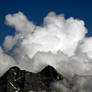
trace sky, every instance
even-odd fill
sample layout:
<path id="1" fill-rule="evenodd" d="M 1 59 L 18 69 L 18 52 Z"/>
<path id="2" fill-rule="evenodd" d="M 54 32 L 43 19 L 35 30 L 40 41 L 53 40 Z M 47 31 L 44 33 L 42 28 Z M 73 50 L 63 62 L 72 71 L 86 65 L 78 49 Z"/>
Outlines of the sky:
<path id="1" fill-rule="evenodd" d="M 0 45 L 3 46 L 3 42 L 5 38 L 5 36 L 10 35 L 14 35 L 15 31 L 15 29 L 6 25 L 5 24 L 5 17 L 7 14 L 11 14 L 18 13 L 20 11 L 26 15 L 28 19 L 34 22 L 35 24 L 40 25 L 41 25 L 43 21 L 43 17 L 45 17 L 49 12 L 53 11 L 57 13 L 58 14 L 64 14 L 65 18 L 73 17 L 79 19 L 81 19 L 85 21 L 85 25 L 89 32 L 88 32 L 87 36 L 92 36 L 92 1 L 90 0 L 0 0 Z"/>

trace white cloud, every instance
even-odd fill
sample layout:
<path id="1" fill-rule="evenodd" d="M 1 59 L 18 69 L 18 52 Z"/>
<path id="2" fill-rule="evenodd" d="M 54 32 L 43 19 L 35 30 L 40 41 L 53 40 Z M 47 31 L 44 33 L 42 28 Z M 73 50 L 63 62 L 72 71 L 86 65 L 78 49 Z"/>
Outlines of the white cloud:
<path id="1" fill-rule="evenodd" d="M 14 27 L 15 27 L 17 32 L 25 33 L 27 34 L 32 32 L 35 26 L 34 26 L 32 22 L 28 21 L 29 20 L 25 17 L 27 16 L 24 16 L 22 12 L 18 12 L 17 14 L 12 14 L 14 15 L 8 14 L 6 17 L 6 24 L 10 25 Z M 25 32 L 25 31 L 26 31 L 27 32 Z"/>
<path id="2" fill-rule="evenodd" d="M 75 73 L 80 74 L 92 74 L 91 70 L 92 68 L 91 62 L 91 58 L 89 58 L 89 51 L 91 54 L 91 45 L 87 45 L 90 44 L 91 44 L 91 39 L 89 43 L 85 40 L 90 38 L 85 37 L 87 30 L 83 21 L 78 19 L 71 18 L 65 19 L 63 15 L 57 15 L 53 12 L 50 12 L 44 19 L 43 25 L 42 26 L 38 26 L 34 25 L 31 21 L 30 22 L 24 14 L 20 12 L 16 14 L 8 14 L 6 17 L 6 23 L 11 26 L 12 26 L 16 29 L 16 33 L 15 36 L 7 36 L 5 40 L 4 47 L 4 48 L 8 53 L 12 53 L 13 55 L 10 54 L 15 61 L 21 69 L 24 69 L 33 72 L 37 72 L 44 68 L 46 65 L 50 65 L 57 69 L 57 71 L 61 73 L 66 76 L 73 76 Z M 86 54 L 87 52 L 87 56 Z"/>
<path id="3" fill-rule="evenodd" d="M 82 52 L 88 55 L 88 57 L 92 59 L 92 37 L 88 37 L 87 39 L 86 37 L 80 45 L 79 48 L 81 51 Z"/>
<path id="4" fill-rule="evenodd" d="M 22 47 L 27 51 L 25 52 L 30 58 L 38 52 L 38 51 L 45 52 L 51 51 L 53 53 L 57 53 L 58 50 L 59 52 L 59 50 L 66 54 L 66 55 L 70 56 L 74 55 L 74 53 L 76 49 L 79 42 L 80 41 L 84 38 L 86 31 L 87 33 L 85 26 L 84 28 L 84 23 L 83 21 L 71 18 L 65 20 L 64 16 L 60 15 L 56 15 L 56 14 L 52 12 L 48 14 L 48 16 L 44 18 L 44 21 L 43 26 L 35 26 L 35 27 L 34 31 L 32 25 L 26 26 L 27 23 L 31 23 L 33 22 L 29 22 L 23 14 L 19 12 L 18 14 L 11 15 L 7 15 L 6 18 L 7 24 L 13 26 L 18 30 L 20 31 L 21 29 L 21 33 L 23 33 L 25 37 L 25 38 L 21 43 Z M 25 36 L 26 33 L 30 31 L 27 30 L 30 30 L 34 33 L 30 33 Z M 22 25 L 24 26 L 20 26 L 20 24 Z M 24 20 L 26 21 L 21 21 Z"/>
<path id="5" fill-rule="evenodd" d="M 0 48 L 0 76 L 1 76 L 11 67 L 15 65 L 16 65 L 16 64 L 12 57 L 4 53 L 1 47 Z"/>
<path id="6" fill-rule="evenodd" d="M 18 45 L 22 38 L 23 40 L 24 36 L 21 34 L 17 34 L 14 36 L 7 36 L 5 39 L 4 44 L 4 48 L 8 51 L 12 49 L 16 46 L 17 43 Z"/>

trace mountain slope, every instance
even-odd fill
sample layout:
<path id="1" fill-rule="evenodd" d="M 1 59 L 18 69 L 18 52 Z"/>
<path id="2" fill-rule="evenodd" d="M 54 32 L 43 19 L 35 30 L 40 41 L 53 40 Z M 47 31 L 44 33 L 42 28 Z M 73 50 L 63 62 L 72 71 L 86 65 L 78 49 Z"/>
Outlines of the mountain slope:
<path id="1" fill-rule="evenodd" d="M 63 80 L 63 76 L 58 73 L 57 72 L 53 67 L 49 66 L 45 67 L 42 71 L 38 73 L 34 73 L 23 70 L 21 70 L 17 67 L 16 66 L 11 68 L 0 78 L 0 92 L 17 92 L 15 91 L 24 92 L 29 92 L 30 90 L 37 91 L 45 90 L 47 91 L 51 90 L 50 85 L 51 83 L 59 80 Z"/>

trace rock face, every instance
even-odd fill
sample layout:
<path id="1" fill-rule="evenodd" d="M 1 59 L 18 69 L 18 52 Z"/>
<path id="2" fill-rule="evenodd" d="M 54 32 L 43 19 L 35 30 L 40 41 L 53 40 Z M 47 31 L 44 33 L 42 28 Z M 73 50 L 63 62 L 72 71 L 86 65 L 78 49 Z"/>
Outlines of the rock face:
<path id="1" fill-rule="evenodd" d="M 15 66 L 15 67 L 10 68 L 0 79 L 0 92 L 91 92 L 92 90 L 92 75 L 90 76 L 82 76 L 76 75 L 71 79 L 73 80 L 69 80 L 57 72 L 53 67 L 49 66 L 45 67 L 41 72 L 35 73 L 29 72 L 24 70 L 20 70 L 19 68 Z"/>
<path id="2" fill-rule="evenodd" d="M 0 78 L 0 92 L 32 92 L 29 90 L 37 91 L 41 92 L 41 90 L 46 90 L 48 92 L 51 90 L 50 85 L 51 83 L 59 80 L 63 80 L 63 76 L 58 73 L 57 72 L 53 67 L 49 66 L 45 67 L 42 71 L 38 73 L 34 73 L 23 70 L 21 70 L 17 67 L 16 66 L 11 68 Z"/>

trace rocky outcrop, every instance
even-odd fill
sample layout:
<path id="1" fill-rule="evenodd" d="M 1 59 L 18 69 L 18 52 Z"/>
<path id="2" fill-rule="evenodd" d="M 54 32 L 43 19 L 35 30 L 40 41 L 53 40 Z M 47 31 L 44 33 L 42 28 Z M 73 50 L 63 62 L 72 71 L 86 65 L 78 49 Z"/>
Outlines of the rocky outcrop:
<path id="1" fill-rule="evenodd" d="M 0 78 L 0 92 L 31 92 L 31 90 L 33 91 L 37 91 L 41 92 L 42 90 L 47 91 L 48 91 L 48 92 L 52 90 L 52 88 L 50 86 L 51 83 L 59 80 L 63 80 L 63 76 L 58 73 L 57 72 L 53 67 L 49 66 L 45 67 L 42 71 L 38 73 L 34 73 L 23 70 L 21 70 L 17 67 L 16 66 L 11 68 Z"/>
<path id="2" fill-rule="evenodd" d="M 86 76 L 80 75 L 82 76 L 76 75 L 71 79 L 73 80 L 69 80 L 69 77 L 68 79 L 63 76 L 56 71 L 53 67 L 49 66 L 45 67 L 41 72 L 35 73 L 29 72 L 24 70 L 20 70 L 19 68 L 15 66 L 15 67 L 10 68 L 0 79 L 0 92 L 91 92 L 92 90 L 92 76 L 90 76 L 92 75 L 88 76 L 84 75 Z"/>

